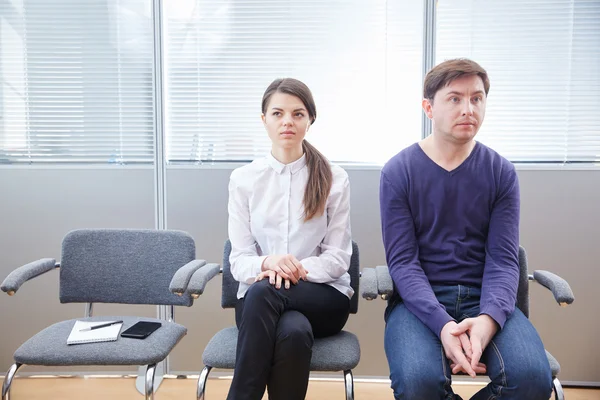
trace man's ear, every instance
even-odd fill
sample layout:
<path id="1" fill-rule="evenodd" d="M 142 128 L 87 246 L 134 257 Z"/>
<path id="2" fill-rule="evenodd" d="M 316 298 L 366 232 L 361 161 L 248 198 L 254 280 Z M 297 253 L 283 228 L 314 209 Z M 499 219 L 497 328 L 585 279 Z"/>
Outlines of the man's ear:
<path id="1" fill-rule="evenodd" d="M 433 118 L 432 109 L 432 100 L 427 99 L 423 99 L 422 102 L 422 107 L 425 113 L 429 119 L 432 119 Z"/>

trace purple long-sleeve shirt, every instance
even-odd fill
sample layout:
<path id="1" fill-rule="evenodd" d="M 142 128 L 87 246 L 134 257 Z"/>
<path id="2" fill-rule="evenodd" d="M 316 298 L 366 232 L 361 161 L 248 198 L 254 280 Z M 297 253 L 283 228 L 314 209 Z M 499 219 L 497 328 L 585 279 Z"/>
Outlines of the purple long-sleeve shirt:
<path id="1" fill-rule="evenodd" d="M 461 285 L 481 287 L 480 313 L 491 316 L 502 328 L 508 316 L 514 311 L 519 273 L 518 257 L 519 235 L 519 184 L 514 166 L 496 152 L 477 142 L 470 155 L 459 167 L 449 173 L 428 157 L 417 143 L 410 146 L 392 158 L 382 169 L 380 188 L 380 206 L 383 238 L 387 262 L 395 287 L 407 308 L 439 336 L 444 325 L 453 319 L 435 297 L 431 285 Z"/>

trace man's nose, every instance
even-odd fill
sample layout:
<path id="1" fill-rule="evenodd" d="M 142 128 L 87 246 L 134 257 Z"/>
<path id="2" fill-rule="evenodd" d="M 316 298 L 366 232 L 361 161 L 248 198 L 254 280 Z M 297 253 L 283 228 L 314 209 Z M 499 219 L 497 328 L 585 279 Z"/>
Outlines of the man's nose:
<path id="1" fill-rule="evenodd" d="M 463 108 L 462 113 L 464 115 L 472 115 L 473 113 L 473 105 L 470 101 L 466 101 L 464 106 L 463 104 Z"/>

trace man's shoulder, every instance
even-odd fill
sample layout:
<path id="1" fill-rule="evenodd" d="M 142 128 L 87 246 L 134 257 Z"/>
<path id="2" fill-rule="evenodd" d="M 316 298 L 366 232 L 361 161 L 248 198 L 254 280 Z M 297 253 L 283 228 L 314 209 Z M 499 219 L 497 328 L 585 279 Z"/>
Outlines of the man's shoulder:
<path id="1" fill-rule="evenodd" d="M 485 160 L 490 161 L 490 165 L 491 165 L 495 168 L 499 167 L 503 169 L 514 170 L 514 165 L 510 161 L 495 150 L 487 146 L 480 142 L 476 142 L 479 148 L 479 157 Z"/>
<path id="2" fill-rule="evenodd" d="M 404 149 L 394 156 L 383 166 L 381 173 L 381 177 L 380 190 L 385 191 L 391 190 L 392 192 L 397 193 L 404 192 L 410 184 L 411 180 L 411 176 L 419 167 L 415 163 L 417 152 L 421 151 L 418 143 L 416 143 Z"/>
<path id="3" fill-rule="evenodd" d="M 518 186 L 518 179 L 516 169 L 513 163 L 503 156 L 494 150 L 480 143 L 478 143 L 479 148 L 477 157 L 479 158 L 476 167 L 478 176 L 482 174 L 489 177 L 488 184 L 493 185 L 500 190 L 508 188 L 514 188 L 516 183 Z"/>
<path id="4" fill-rule="evenodd" d="M 419 144 L 415 143 L 407 147 L 402 150 L 386 162 L 382 169 L 382 173 L 386 175 L 394 175 L 401 171 L 405 171 L 408 167 L 411 160 L 414 158 L 415 152 L 419 150 L 418 148 Z"/>

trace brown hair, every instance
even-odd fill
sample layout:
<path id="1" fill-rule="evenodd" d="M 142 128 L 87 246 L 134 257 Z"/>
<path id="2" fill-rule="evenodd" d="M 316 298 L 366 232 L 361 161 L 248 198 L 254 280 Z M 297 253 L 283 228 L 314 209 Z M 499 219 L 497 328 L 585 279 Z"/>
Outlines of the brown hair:
<path id="1" fill-rule="evenodd" d="M 434 96 L 439 90 L 448 85 L 453 81 L 464 76 L 468 76 L 477 75 L 482 79 L 486 96 L 487 96 L 490 88 L 490 82 L 486 71 L 478 64 L 471 60 L 463 58 L 446 60 L 430 70 L 425 77 L 423 93 L 424 98 L 433 102 Z"/>
<path id="2" fill-rule="evenodd" d="M 325 209 L 327 200 L 331 189 L 333 179 L 331 167 L 328 161 L 315 147 L 304 139 L 302 145 L 306 158 L 307 167 L 309 171 L 309 175 L 303 199 L 304 209 L 304 220 L 305 222 L 318 215 L 322 215 Z M 298 80 L 291 78 L 277 79 L 270 84 L 263 95 L 262 104 L 262 113 L 266 114 L 268 104 L 273 94 L 278 92 L 288 94 L 299 98 L 303 103 L 307 110 L 311 125 L 316 119 L 316 106 L 311 91 L 305 84 Z"/>

